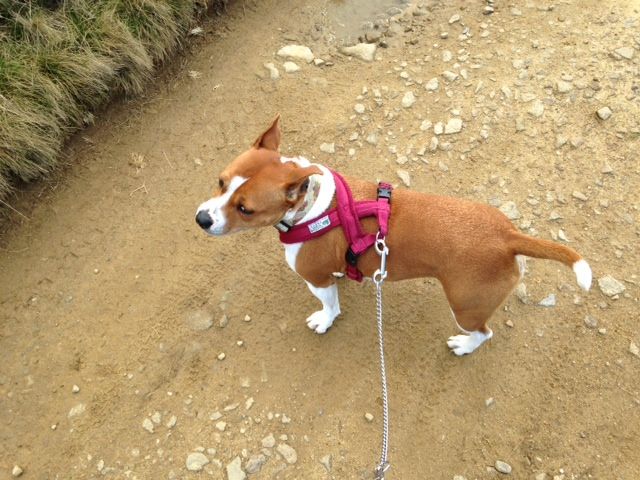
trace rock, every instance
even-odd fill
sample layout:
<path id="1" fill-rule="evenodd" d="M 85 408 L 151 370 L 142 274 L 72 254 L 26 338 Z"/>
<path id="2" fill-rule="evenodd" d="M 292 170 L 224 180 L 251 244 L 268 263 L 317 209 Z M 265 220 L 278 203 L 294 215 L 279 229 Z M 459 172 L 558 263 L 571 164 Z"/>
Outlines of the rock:
<path id="1" fill-rule="evenodd" d="M 421 122 L 420 129 L 422 131 L 426 131 L 431 129 L 432 127 L 432 122 L 428 120 L 424 120 Z"/>
<path id="2" fill-rule="evenodd" d="M 584 323 L 586 327 L 592 329 L 597 328 L 598 324 L 598 322 L 596 318 L 592 316 L 588 315 L 586 315 L 584 319 Z"/>
<path id="3" fill-rule="evenodd" d="M 245 465 L 245 469 L 246 473 L 250 474 L 254 474 L 259 472 L 264 464 L 266 463 L 267 459 L 264 454 L 257 454 L 249 457 Z"/>
<path id="4" fill-rule="evenodd" d="M 442 73 L 442 75 L 447 81 L 451 82 L 455 81 L 458 77 L 458 74 L 455 73 L 450 71 L 446 71 Z"/>
<path id="5" fill-rule="evenodd" d="M 272 433 L 262 439 L 261 443 L 264 448 L 273 448 L 275 445 L 276 441 Z"/>
<path id="6" fill-rule="evenodd" d="M 615 53 L 621 57 L 625 59 L 629 60 L 633 59 L 635 52 L 633 48 L 631 47 L 622 47 L 615 50 Z"/>
<path id="7" fill-rule="evenodd" d="M 462 130 L 462 126 L 463 124 L 462 119 L 458 117 L 455 117 L 450 119 L 447 123 L 444 128 L 444 133 L 447 134 L 453 134 L 458 133 Z"/>
<path id="8" fill-rule="evenodd" d="M 531 107 L 528 112 L 531 115 L 537 118 L 541 117 L 543 115 L 544 111 L 544 105 L 541 100 L 537 99 L 533 102 L 533 103 Z"/>
<path id="9" fill-rule="evenodd" d="M 442 60 L 445 62 L 449 62 L 452 60 L 453 56 L 453 55 L 450 50 L 445 50 L 442 55 Z"/>
<path id="10" fill-rule="evenodd" d="M 170 429 L 174 427 L 176 425 L 177 421 L 177 417 L 174 415 L 172 415 L 166 423 L 166 427 Z"/>
<path id="11" fill-rule="evenodd" d="M 68 418 L 72 418 L 80 415 L 86 411 L 86 404 L 82 403 L 79 403 L 70 409 L 68 413 Z"/>
<path id="12" fill-rule="evenodd" d="M 228 480 L 246 480 L 246 473 L 242 470 L 241 461 L 240 457 L 236 457 L 226 466 L 227 476 Z"/>
<path id="13" fill-rule="evenodd" d="M 512 468 L 508 463 L 498 460 L 496 460 L 495 465 L 495 469 L 499 472 L 505 474 L 509 474 L 512 472 Z"/>
<path id="14" fill-rule="evenodd" d="M 75 383 L 72 387 L 72 393 L 78 393 L 80 391 L 80 387 L 77 385 Z"/>
<path id="15" fill-rule="evenodd" d="M 488 15 L 494 13 L 494 7 L 490 5 L 488 5 L 483 8 L 483 13 L 484 15 Z"/>
<path id="16" fill-rule="evenodd" d="M 367 412 L 364 415 L 364 416 L 367 421 L 368 422 L 372 422 L 374 420 L 374 416 L 371 413 Z"/>
<path id="17" fill-rule="evenodd" d="M 320 149 L 322 152 L 331 154 L 335 153 L 335 143 L 323 143 L 320 145 Z"/>
<path id="18" fill-rule="evenodd" d="M 519 283 L 516 288 L 515 291 L 516 297 L 525 305 L 528 301 L 526 285 L 523 283 Z"/>
<path id="19" fill-rule="evenodd" d="M 547 480 L 548 478 L 547 474 L 543 472 L 541 473 L 536 474 L 535 479 L 536 480 Z"/>
<path id="20" fill-rule="evenodd" d="M 520 219 L 521 215 L 514 201 L 508 201 L 499 206 L 499 210 L 507 216 L 511 220 L 515 220 Z"/>
<path id="21" fill-rule="evenodd" d="M 365 61 L 373 61 L 375 57 L 376 45 L 372 43 L 360 43 L 353 46 L 347 47 L 342 47 L 340 50 L 341 53 L 348 56 L 352 56 L 361 59 Z"/>
<path id="22" fill-rule="evenodd" d="M 23 474 L 23 470 L 20 466 L 16 465 L 15 465 L 12 470 L 12 476 L 15 477 L 19 477 Z"/>
<path id="23" fill-rule="evenodd" d="M 359 114 L 363 114 L 365 111 L 365 107 L 363 104 L 359 103 L 356 103 L 354 107 L 354 111 Z"/>
<path id="24" fill-rule="evenodd" d="M 218 354 L 217 358 L 221 361 L 225 359 L 226 358 L 226 354 L 223 352 L 222 352 Z"/>
<path id="25" fill-rule="evenodd" d="M 630 341 L 629 352 L 632 354 L 637 357 L 640 357 L 640 349 L 637 344 L 636 344 L 632 341 L 631 343 Z"/>
<path id="26" fill-rule="evenodd" d="M 151 417 L 151 421 L 152 420 L 154 424 L 159 425 L 161 422 L 162 417 L 161 416 L 160 412 L 156 411 Z"/>
<path id="27" fill-rule="evenodd" d="M 285 62 L 284 61 L 283 67 L 286 73 L 293 73 L 298 71 L 301 69 L 296 63 L 289 61 Z"/>
<path id="28" fill-rule="evenodd" d="M 572 193 L 572 197 L 582 201 L 587 201 L 588 199 L 588 197 L 583 193 L 579 191 L 573 191 Z"/>
<path id="29" fill-rule="evenodd" d="M 148 418 L 145 418 L 142 423 L 142 428 L 150 433 L 153 433 L 154 431 L 154 425 L 152 421 Z"/>
<path id="30" fill-rule="evenodd" d="M 229 320 L 226 314 L 223 314 L 219 320 L 219 324 L 220 328 L 223 328 L 227 326 L 229 322 Z"/>
<path id="31" fill-rule="evenodd" d="M 460 21 L 461 20 L 461 16 L 459 14 L 455 14 L 451 16 L 448 22 L 449 24 L 453 24 Z"/>
<path id="32" fill-rule="evenodd" d="M 573 88 L 573 85 L 570 83 L 565 81 L 559 80 L 556 84 L 556 88 L 559 93 L 566 93 L 570 92 Z"/>
<path id="33" fill-rule="evenodd" d="M 596 114 L 599 119 L 603 120 L 607 120 L 611 117 L 613 112 L 612 111 L 608 106 L 606 106 L 597 110 Z"/>
<path id="34" fill-rule="evenodd" d="M 539 302 L 539 305 L 545 307 L 552 307 L 556 305 L 556 298 L 555 294 L 550 294 Z"/>
<path id="35" fill-rule="evenodd" d="M 453 480 L 467 480 L 467 478 L 461 475 L 454 475 Z"/>
<path id="36" fill-rule="evenodd" d="M 410 175 L 408 171 L 402 169 L 398 169 L 396 173 L 401 180 L 404 184 L 405 186 L 409 187 L 411 182 L 410 177 Z"/>
<path id="37" fill-rule="evenodd" d="M 438 90 L 439 86 L 439 82 L 438 78 L 431 78 L 425 85 L 425 89 L 428 91 L 434 91 Z"/>
<path id="38" fill-rule="evenodd" d="M 295 450 L 290 446 L 284 443 L 279 443 L 276 450 L 284 459 L 288 464 L 295 464 L 297 461 L 297 454 Z"/>
<path id="39" fill-rule="evenodd" d="M 280 75 L 278 70 L 275 66 L 274 64 L 269 62 L 264 64 L 264 67 L 268 70 L 270 74 L 270 79 L 275 80 L 279 79 Z"/>
<path id="40" fill-rule="evenodd" d="M 203 331 L 209 329 L 213 324 L 213 315 L 209 312 L 203 309 L 200 309 L 187 313 L 185 321 L 187 325 L 191 330 L 198 331 Z"/>
<path id="41" fill-rule="evenodd" d="M 625 291 L 625 285 L 620 282 L 610 275 L 606 275 L 598 280 L 598 284 L 602 292 L 603 293 L 608 296 L 611 297 L 618 295 Z"/>
<path id="42" fill-rule="evenodd" d="M 368 135 L 366 139 L 367 143 L 371 144 L 372 145 L 376 145 L 378 142 L 378 137 L 376 133 L 372 133 Z"/>
<path id="43" fill-rule="evenodd" d="M 186 460 L 186 466 L 187 470 L 192 471 L 201 471 L 204 467 L 206 465 L 211 462 L 204 454 L 200 452 L 194 452 L 189 454 Z"/>
<path id="44" fill-rule="evenodd" d="M 403 107 L 405 108 L 409 108 L 415 103 L 416 99 L 412 91 L 407 91 L 404 95 L 401 102 Z"/>
<path id="45" fill-rule="evenodd" d="M 220 431 L 222 432 L 226 430 L 227 423 L 224 421 L 219 421 L 215 424 L 215 428 Z"/>
<path id="46" fill-rule="evenodd" d="M 278 56 L 286 58 L 292 58 L 302 60 L 308 63 L 312 63 L 314 56 L 310 48 L 305 46 L 299 45 L 288 45 L 281 48 L 277 53 Z"/>
<path id="47" fill-rule="evenodd" d="M 376 43 L 380 40 L 382 36 L 382 32 L 379 30 L 370 30 L 365 33 L 365 38 L 368 44 L 369 43 Z"/>
<path id="48" fill-rule="evenodd" d="M 327 472 L 330 472 L 332 467 L 332 455 L 328 454 L 320 458 L 319 462 L 323 465 Z"/>

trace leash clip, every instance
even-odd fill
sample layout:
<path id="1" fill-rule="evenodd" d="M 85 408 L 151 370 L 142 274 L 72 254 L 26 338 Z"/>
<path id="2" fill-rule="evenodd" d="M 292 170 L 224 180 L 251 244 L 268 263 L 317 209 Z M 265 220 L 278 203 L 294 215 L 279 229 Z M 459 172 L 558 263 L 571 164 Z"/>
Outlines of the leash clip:
<path id="1" fill-rule="evenodd" d="M 376 285 L 381 285 L 387 277 L 386 261 L 389 250 L 387 246 L 384 238 L 379 231 L 376 236 L 376 240 L 374 246 L 376 252 L 381 258 L 380 268 L 373 274 L 373 280 Z"/>
<path id="2" fill-rule="evenodd" d="M 384 480 L 386 471 L 391 467 L 390 463 L 385 461 L 386 462 L 382 463 L 376 467 L 374 472 L 376 480 Z"/>

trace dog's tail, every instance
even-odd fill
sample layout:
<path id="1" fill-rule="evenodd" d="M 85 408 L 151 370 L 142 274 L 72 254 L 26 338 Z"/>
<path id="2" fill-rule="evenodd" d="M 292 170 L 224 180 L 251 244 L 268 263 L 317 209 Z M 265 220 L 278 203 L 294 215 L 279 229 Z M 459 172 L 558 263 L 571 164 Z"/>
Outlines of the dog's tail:
<path id="1" fill-rule="evenodd" d="M 576 276 L 577 282 L 580 287 L 585 290 L 589 290 L 592 282 L 592 272 L 588 263 L 574 250 L 566 246 L 549 241 L 528 236 L 519 232 L 512 232 L 508 243 L 515 255 L 523 255 L 536 258 L 547 259 L 558 261 L 572 268 Z"/>

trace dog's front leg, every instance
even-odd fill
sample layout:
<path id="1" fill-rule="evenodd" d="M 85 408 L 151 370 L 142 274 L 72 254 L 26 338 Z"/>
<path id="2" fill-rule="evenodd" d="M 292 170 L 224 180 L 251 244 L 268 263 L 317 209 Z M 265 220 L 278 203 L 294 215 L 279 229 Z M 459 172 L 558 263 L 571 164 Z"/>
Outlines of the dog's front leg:
<path id="1" fill-rule="evenodd" d="M 309 328 L 313 329 L 316 333 L 321 334 L 325 333 L 332 324 L 336 317 L 341 313 L 338 296 L 338 288 L 336 283 L 332 283 L 327 287 L 318 287 L 307 281 L 305 281 L 308 287 L 315 297 L 319 299 L 322 303 L 322 310 L 317 311 L 308 317 L 306 321 Z"/>

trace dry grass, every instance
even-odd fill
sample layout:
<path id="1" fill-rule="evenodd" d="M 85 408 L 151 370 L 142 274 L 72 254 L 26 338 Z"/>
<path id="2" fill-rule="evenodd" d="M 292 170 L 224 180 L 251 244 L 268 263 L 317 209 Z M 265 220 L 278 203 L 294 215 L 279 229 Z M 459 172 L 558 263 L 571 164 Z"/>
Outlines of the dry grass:
<path id="1" fill-rule="evenodd" d="M 91 111 L 118 94 L 134 95 L 141 92 L 153 72 L 154 66 L 166 60 L 179 45 L 195 16 L 209 5 L 224 1 L 205 0 L 0 0 L 0 201 L 10 191 L 13 178 L 28 181 L 45 174 L 55 167 L 63 144 L 70 134 L 92 120 Z"/>

